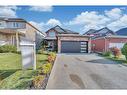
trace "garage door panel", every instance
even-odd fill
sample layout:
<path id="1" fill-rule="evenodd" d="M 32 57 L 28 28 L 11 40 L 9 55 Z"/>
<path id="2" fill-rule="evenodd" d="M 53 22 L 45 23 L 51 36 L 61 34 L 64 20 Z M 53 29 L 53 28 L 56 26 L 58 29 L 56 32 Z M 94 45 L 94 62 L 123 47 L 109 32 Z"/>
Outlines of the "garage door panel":
<path id="1" fill-rule="evenodd" d="M 87 44 L 87 42 L 75 41 L 61 41 L 61 52 L 64 53 L 86 53 L 88 49 Z"/>

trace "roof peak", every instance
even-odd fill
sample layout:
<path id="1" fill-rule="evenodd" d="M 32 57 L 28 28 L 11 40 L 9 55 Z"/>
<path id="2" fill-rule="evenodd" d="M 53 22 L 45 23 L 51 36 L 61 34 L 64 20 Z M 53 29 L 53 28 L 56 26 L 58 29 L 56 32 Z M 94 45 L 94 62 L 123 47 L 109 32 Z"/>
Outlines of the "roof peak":
<path id="1" fill-rule="evenodd" d="M 103 28 L 100 29 L 106 29 L 111 30 L 107 27 L 105 27 Z"/>
<path id="2" fill-rule="evenodd" d="M 57 27 L 62 28 L 58 25 L 57 25 L 53 28 Z"/>

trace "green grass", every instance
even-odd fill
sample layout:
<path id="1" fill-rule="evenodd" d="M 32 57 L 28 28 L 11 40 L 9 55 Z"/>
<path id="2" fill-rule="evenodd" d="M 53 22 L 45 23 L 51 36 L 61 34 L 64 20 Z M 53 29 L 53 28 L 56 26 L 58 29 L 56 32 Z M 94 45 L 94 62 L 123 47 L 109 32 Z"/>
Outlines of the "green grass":
<path id="1" fill-rule="evenodd" d="M 17 69 L 21 69 L 21 55 L 20 54 L 10 53 L 0 53 L 0 70 L 12 70 L 13 68 L 13 70 Z"/>
<path id="2" fill-rule="evenodd" d="M 30 85 L 33 78 L 33 76 L 37 74 L 36 71 L 31 70 L 27 70 L 23 71 L 19 70 L 21 71 L 18 71 L 6 78 L 2 81 L 0 85 L 0 89 L 28 89 L 26 88 Z"/>
<path id="3" fill-rule="evenodd" d="M 101 56 L 113 61 L 117 61 L 115 62 L 122 64 L 127 64 L 127 60 L 126 60 L 122 58 L 116 58 L 112 56 L 105 56 L 101 54 L 98 54 Z"/>
<path id="4" fill-rule="evenodd" d="M 48 55 L 46 54 L 37 54 L 37 69 L 40 69 L 38 68 L 42 66 L 42 64 L 44 64 L 47 60 Z"/>
<path id="5" fill-rule="evenodd" d="M 37 71 L 31 70 L 27 70 L 23 71 L 21 70 L 22 66 L 21 61 L 21 56 L 20 54 L 10 53 L 0 53 L 0 81 L 1 79 L 0 84 L 0 88 L 3 89 L 17 89 L 15 88 L 23 89 L 27 87 L 28 86 L 27 82 L 28 83 L 31 81 L 33 73 Z M 40 66 L 47 61 L 47 55 L 45 54 L 37 54 L 37 68 L 38 70 Z M 26 78 L 21 78 L 24 77 Z"/>
<path id="6" fill-rule="evenodd" d="M 118 62 L 116 63 L 125 64 L 127 63 L 127 60 L 125 60 L 120 58 L 110 57 L 107 57 L 105 58 Z"/>

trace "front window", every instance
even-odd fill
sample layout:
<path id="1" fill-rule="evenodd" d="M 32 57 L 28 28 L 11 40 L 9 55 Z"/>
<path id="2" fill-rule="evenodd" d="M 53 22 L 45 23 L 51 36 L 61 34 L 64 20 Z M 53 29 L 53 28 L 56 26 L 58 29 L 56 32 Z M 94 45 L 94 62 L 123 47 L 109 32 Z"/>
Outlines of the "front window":
<path id="1" fill-rule="evenodd" d="M 20 25 L 16 22 L 13 22 L 13 27 L 18 28 L 19 26 Z"/>
<path id="2" fill-rule="evenodd" d="M 49 36 L 51 37 L 55 37 L 55 32 L 51 31 L 53 32 L 49 32 Z"/>
<path id="3" fill-rule="evenodd" d="M 7 28 L 26 28 L 26 24 L 23 22 L 8 22 L 7 24 Z"/>

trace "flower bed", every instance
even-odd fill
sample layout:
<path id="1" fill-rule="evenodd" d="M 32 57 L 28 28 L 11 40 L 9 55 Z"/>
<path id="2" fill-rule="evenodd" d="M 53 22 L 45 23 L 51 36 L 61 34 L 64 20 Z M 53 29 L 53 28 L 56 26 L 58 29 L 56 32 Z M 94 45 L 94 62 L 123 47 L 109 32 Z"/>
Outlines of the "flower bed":
<path id="1" fill-rule="evenodd" d="M 47 62 L 42 65 L 38 71 L 38 75 L 34 77 L 34 78 L 31 85 L 31 89 L 45 89 L 50 75 L 52 69 L 56 56 L 56 54 L 52 52 L 51 51 L 48 55 L 48 59 Z"/>

